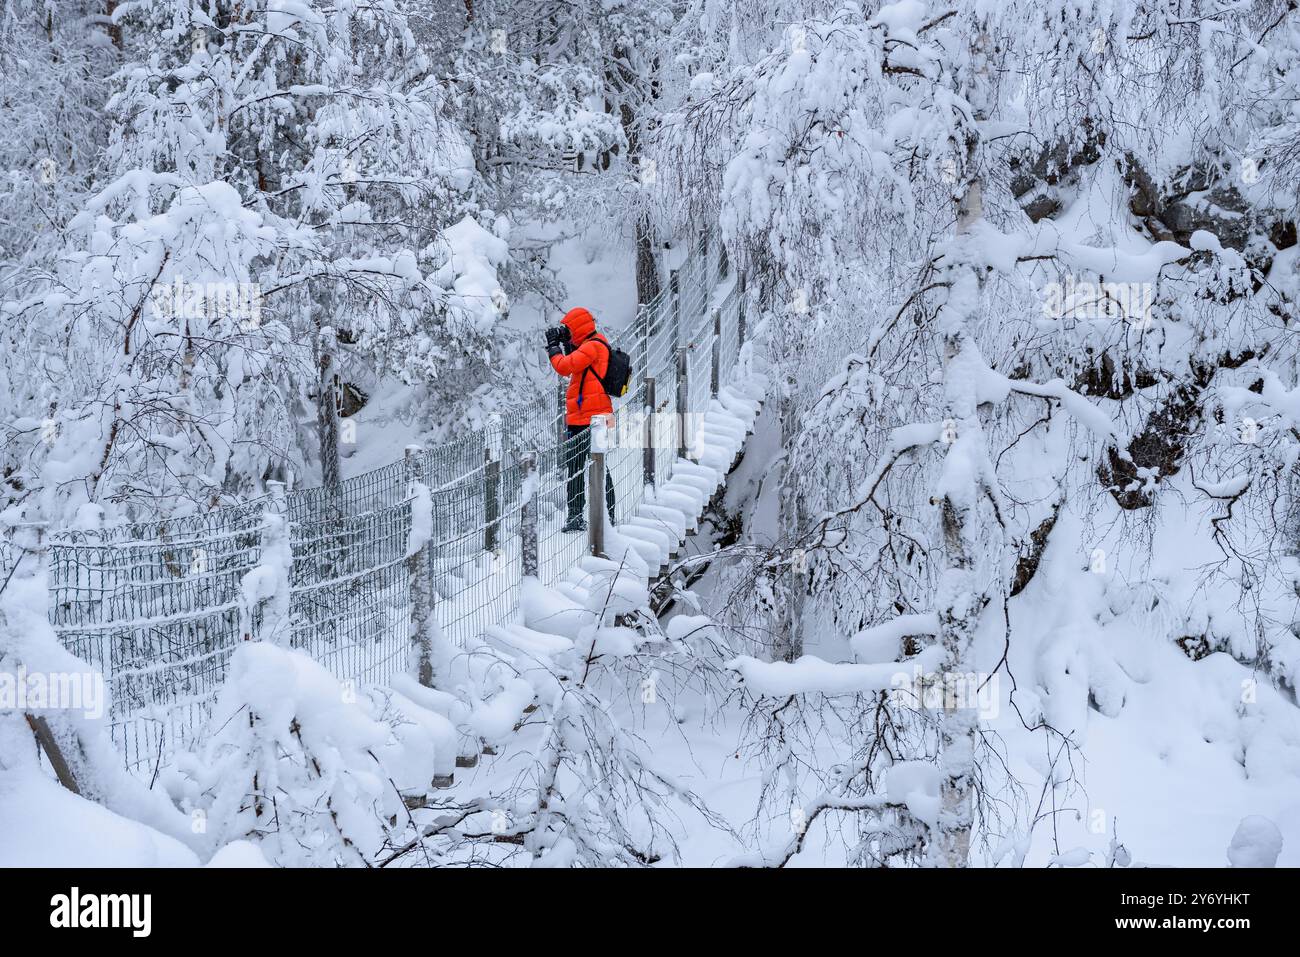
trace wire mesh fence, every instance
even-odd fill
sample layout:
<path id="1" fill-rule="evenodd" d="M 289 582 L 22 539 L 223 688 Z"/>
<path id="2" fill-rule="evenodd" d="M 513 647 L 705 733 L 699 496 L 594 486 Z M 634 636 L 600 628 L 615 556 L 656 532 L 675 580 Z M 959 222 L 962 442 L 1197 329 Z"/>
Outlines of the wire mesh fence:
<path id="1" fill-rule="evenodd" d="M 409 583 L 405 562 L 412 515 L 410 499 L 359 514 L 344 513 L 290 523 L 292 568 L 289 579 L 292 632 L 291 645 L 303 649 L 337 676 L 362 684 L 383 682 L 404 668 L 409 643 L 405 629 L 409 599 Z"/>
<path id="2" fill-rule="evenodd" d="M 112 736 L 132 768 L 156 760 L 164 749 L 187 745 L 224 678 L 228 659 L 244 629 L 256 627 L 242 600 L 242 581 L 260 562 L 261 537 L 257 529 L 226 532 L 190 542 L 53 543 L 49 549 L 50 618 L 58 635 L 73 654 L 104 675 L 112 700 Z"/>
<path id="3" fill-rule="evenodd" d="M 719 349 L 719 368 L 721 380 L 725 381 L 735 368 L 740 356 L 740 349 L 743 342 L 743 332 L 740 319 L 741 295 L 738 284 L 731 283 L 719 308 L 721 313 Z"/>
<path id="4" fill-rule="evenodd" d="M 614 520 L 616 524 L 625 522 L 633 516 L 643 501 L 645 488 L 644 449 L 646 438 L 646 385 L 643 378 L 627 396 L 612 433 L 613 441 L 605 457 L 607 471 L 615 497 Z"/>
<path id="5" fill-rule="evenodd" d="M 536 492 L 537 571 L 542 582 L 554 583 L 592 548 L 585 522 L 590 434 L 564 425 L 562 390 L 554 401 L 494 416 L 481 428 L 331 487 L 283 491 L 200 515 L 127 523 L 102 530 L 56 532 L 47 551 L 51 623 L 67 648 L 103 675 L 110 694 L 110 731 L 129 768 L 147 773 L 196 743 L 238 642 L 264 636 L 268 599 L 249 583 L 276 570 L 267 535 L 287 526 L 289 563 L 282 572 L 288 596 L 288 642 L 326 666 L 337 678 L 363 685 L 384 682 L 411 666 L 413 588 L 425 587 L 409 563 L 418 538 L 427 557 L 427 585 L 437 620 L 447 638 L 462 644 L 514 614 L 526 564 L 521 535 L 526 495 Z M 617 344 L 631 353 L 635 377 L 627 395 L 616 403 L 615 440 L 605 459 L 615 524 L 631 520 L 649 492 L 670 478 L 683 440 L 681 412 L 704 413 L 715 382 L 725 384 L 740 348 L 742 312 L 720 248 L 704 232 L 657 298 L 643 305 Z M 0 542 L 0 579 L 17 559 L 9 543 Z M 416 503 L 426 488 L 429 513 L 416 536 Z"/>

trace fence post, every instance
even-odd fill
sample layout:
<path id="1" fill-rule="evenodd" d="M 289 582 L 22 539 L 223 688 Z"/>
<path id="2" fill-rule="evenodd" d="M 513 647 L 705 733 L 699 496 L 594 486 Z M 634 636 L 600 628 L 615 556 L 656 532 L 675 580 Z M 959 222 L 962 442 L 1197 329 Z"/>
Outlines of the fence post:
<path id="1" fill-rule="evenodd" d="M 590 553 L 597 557 L 605 557 L 606 502 L 605 498 L 606 452 L 608 445 L 607 422 L 604 416 L 594 417 L 589 428 L 590 440 L 590 452 L 587 473 L 587 488 L 588 522 Z"/>
<path id="2" fill-rule="evenodd" d="M 650 374 L 652 332 L 651 327 L 651 312 L 644 303 L 637 306 L 637 320 L 640 325 L 642 351 L 641 355 L 645 373 Z"/>
<path id="3" fill-rule="evenodd" d="M 737 318 L 738 348 L 744 344 L 746 333 L 746 302 L 747 294 L 746 271 L 740 270 L 738 276 L 738 307 Z"/>
<path id="4" fill-rule="evenodd" d="M 484 539 L 484 551 L 497 552 L 500 511 L 500 485 L 501 463 L 503 440 L 501 422 L 501 417 L 497 414 L 492 414 L 489 418 L 487 427 L 484 454 L 484 512 L 485 516 Z"/>
<path id="5" fill-rule="evenodd" d="M 643 485 L 655 486 L 656 481 L 656 443 L 657 433 L 655 428 L 656 408 L 656 378 L 652 375 L 645 375 L 644 380 L 644 391 L 645 397 L 643 435 Z"/>
<path id="6" fill-rule="evenodd" d="M 676 354 L 677 390 L 677 409 L 679 422 L 678 437 L 678 458 L 686 458 L 688 443 L 688 426 L 690 419 L 687 407 L 689 402 L 689 370 L 688 351 L 686 347 L 678 347 Z"/>
<path id="7" fill-rule="evenodd" d="M 320 329 L 317 336 L 318 368 L 319 375 L 318 384 L 317 420 L 323 487 L 335 493 L 341 485 L 341 472 L 339 448 L 339 399 L 335 366 L 335 355 L 337 348 L 336 330 L 326 325 Z"/>
<path id="8" fill-rule="evenodd" d="M 522 453 L 520 459 L 522 478 L 520 523 L 521 557 L 522 573 L 524 577 L 539 578 L 538 513 L 538 505 L 537 452 L 530 450 Z"/>
<path id="9" fill-rule="evenodd" d="M 711 273 L 709 266 L 709 233 L 706 227 L 700 227 L 698 242 L 700 261 L 700 280 L 706 294 L 702 307 L 707 311 L 707 293 L 711 285 L 710 279 Z"/>
<path id="10" fill-rule="evenodd" d="M 567 439 L 566 416 L 567 412 L 566 401 L 567 381 L 566 377 L 560 377 L 557 392 L 558 401 L 557 405 L 558 411 L 556 423 L 557 466 L 561 471 L 565 468 L 564 451 Z"/>
<path id="11" fill-rule="evenodd" d="M 15 547 L 14 564 L 9 576 L 20 581 L 47 574 L 48 548 L 46 536 L 47 524 L 38 513 L 37 520 L 15 529 L 12 538 Z M 24 717 L 36 740 L 38 747 L 43 750 L 60 784 L 76 795 L 82 794 L 74 769 L 64 753 L 57 736 L 44 715 L 24 711 Z M 21 663 L 11 659 L 9 665 L 22 667 Z"/>
<path id="12" fill-rule="evenodd" d="M 715 309 L 713 313 L 713 337 L 711 355 L 711 395 L 718 396 L 720 387 L 722 327 L 721 310 Z"/>
<path id="13" fill-rule="evenodd" d="M 681 296 L 679 270 L 673 268 L 670 272 L 670 290 L 672 298 L 673 330 L 673 343 L 674 349 L 682 343 L 682 335 Z"/>
<path id="14" fill-rule="evenodd" d="M 241 636 L 244 641 L 258 640 L 285 646 L 290 646 L 292 634 L 292 578 L 293 568 L 292 539 L 288 524 L 285 482 L 270 479 L 265 483 L 268 494 L 260 536 L 258 566 L 272 571 L 276 578 L 272 594 L 248 605 L 241 597 Z"/>
<path id="15" fill-rule="evenodd" d="M 418 682 L 425 687 L 433 687 L 433 648 L 432 621 L 433 607 L 430 571 L 430 538 L 406 557 L 411 614 L 411 639 L 416 659 Z M 418 488 L 423 487 L 426 495 L 429 490 L 424 485 L 424 471 L 420 445 L 405 446 L 404 455 L 404 469 L 408 496 L 414 497 Z M 430 513 L 427 517 L 432 531 L 432 502 L 430 497 L 429 503 Z"/>

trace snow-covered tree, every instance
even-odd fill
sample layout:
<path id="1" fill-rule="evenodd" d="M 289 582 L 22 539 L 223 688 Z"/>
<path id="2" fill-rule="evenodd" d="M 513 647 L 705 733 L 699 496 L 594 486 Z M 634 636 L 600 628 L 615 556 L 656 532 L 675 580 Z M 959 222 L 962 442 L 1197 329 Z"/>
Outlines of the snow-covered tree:
<path id="1" fill-rule="evenodd" d="M 70 513 L 86 501 L 115 513 L 193 511 L 258 492 L 268 477 L 310 477 L 319 466 L 321 442 L 308 409 L 338 401 L 329 383 L 319 383 L 321 330 L 332 329 L 347 364 L 418 386 L 438 421 L 455 422 L 498 381 L 516 382 L 521 353 L 518 334 L 501 329 L 513 284 L 524 293 L 541 280 L 526 245 L 512 258 L 512 226 L 553 218 L 582 192 L 561 162 L 567 152 L 605 153 L 623 142 L 618 118 L 605 107 L 600 56 L 583 46 L 575 19 L 558 38 L 520 34 L 514 47 L 483 25 L 511 18 L 485 9 L 458 27 L 439 3 L 398 8 L 307 4 L 263 9 L 154 0 L 117 9 L 112 24 L 123 46 L 107 109 L 112 122 L 95 186 L 75 214 L 54 224 L 64 241 L 54 266 L 17 275 L 5 309 L 10 402 L 5 465 L 14 497 L 41 487 Z"/>
<path id="2" fill-rule="evenodd" d="M 907 3 L 805 5 L 778 39 L 755 34 L 724 80 L 668 120 L 658 146 L 682 174 L 676 195 L 709 194 L 735 252 L 750 268 L 779 369 L 785 449 L 768 474 L 783 516 L 763 558 L 737 569 L 731 611 L 738 622 L 769 635 L 766 652 L 779 660 L 810 654 L 907 665 L 930 645 L 944 649 L 936 680 L 969 674 L 1016 683 L 1015 665 L 1051 673 L 1062 664 L 1036 661 L 1036 629 L 1016 620 L 1016 601 L 1042 565 L 1073 549 L 1096 575 L 1140 559 L 1141 547 L 1115 528 L 1142 528 L 1185 462 L 1212 472 L 1201 508 L 1208 507 L 1229 558 L 1209 580 L 1227 593 L 1266 578 L 1256 626 L 1273 637 L 1238 651 L 1247 661 L 1271 660 L 1275 678 L 1287 684 L 1294 639 L 1276 624 L 1290 619 L 1286 531 L 1266 545 L 1227 547 L 1234 502 L 1256 484 L 1268 489 L 1255 514 L 1288 505 L 1293 459 L 1285 454 L 1243 476 L 1237 458 L 1272 454 L 1232 423 L 1287 422 L 1295 364 L 1286 337 L 1292 286 L 1286 204 L 1276 188 L 1254 190 L 1267 163 L 1238 118 L 1249 104 L 1273 121 L 1260 45 L 1289 49 L 1285 4 L 1229 9 L 1206 3 L 1105 5 Z M 972 829 L 1003 795 L 979 792 L 980 754 L 994 744 L 966 706 L 945 700 L 935 712 L 895 715 L 875 729 L 878 742 L 900 720 L 932 733 L 911 739 L 912 756 L 938 761 L 940 812 L 931 817 L 930 859 L 950 866 L 965 863 Z M 865 749 L 866 763 L 814 771 L 823 788 L 833 776 L 842 796 L 817 807 L 861 814 L 879 860 L 886 800 L 883 771 L 908 754 L 886 746 Z M 783 686 L 809 696 L 853 681 L 816 670 L 807 682 L 777 663 L 761 676 L 746 658 L 745 680 L 779 703 Z M 1046 676 L 1057 700 L 1025 710 L 1025 727 L 1078 746 L 1082 728 L 1063 719 L 1071 693 Z M 1123 706 L 1112 663 L 1098 662 L 1086 697 L 1107 714 Z M 881 691 L 863 689 L 859 708 L 876 713 Z M 1169 147 L 1169 125 L 1187 131 L 1179 149 Z M 775 759 L 794 768 L 799 759 L 778 745 Z M 1112 590 L 1142 588 L 1140 572 Z M 1159 131 L 1142 116 L 1165 116 Z M 1207 455 L 1202 440 L 1229 452 Z M 1170 621 L 1169 640 L 1186 632 Z"/>

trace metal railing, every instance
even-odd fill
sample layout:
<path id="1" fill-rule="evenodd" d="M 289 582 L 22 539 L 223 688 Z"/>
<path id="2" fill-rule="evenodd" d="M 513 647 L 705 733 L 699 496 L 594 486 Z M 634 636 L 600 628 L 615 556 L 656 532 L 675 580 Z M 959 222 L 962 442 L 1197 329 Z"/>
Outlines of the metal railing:
<path id="1" fill-rule="evenodd" d="M 512 614 L 524 572 L 533 570 L 547 584 L 559 579 L 581 556 L 600 549 L 599 529 L 565 534 L 569 454 L 577 441 L 564 434 L 562 401 L 492 417 L 486 425 L 434 448 L 408 450 L 406 458 L 328 488 L 276 489 L 261 499 L 191 517 L 120 525 L 99 531 L 59 532 L 49 537 L 47 557 L 51 623 L 67 648 L 105 677 L 111 700 L 110 731 L 129 768 L 146 772 L 168 762 L 174 750 L 194 746 L 238 642 L 261 636 L 267 619 L 266 600 L 249 596 L 248 573 L 266 566 L 269 528 L 288 529 L 289 643 L 311 654 L 341 680 L 367 685 L 415 668 L 417 606 L 425 600 L 447 638 L 461 644 Z M 616 431 L 624 440 L 598 458 L 614 482 L 618 523 L 632 517 L 650 490 L 670 479 L 691 424 L 736 370 L 745 335 L 743 289 L 707 232 L 656 299 L 639 307 L 635 321 L 615 341 L 633 356 L 634 382 L 615 415 L 633 415 Z M 426 539 L 412 556 L 416 508 L 426 491 L 433 508 Z M 7 546 L 0 550 L 0 569 L 18 560 Z M 267 522 L 268 511 L 284 517 L 284 523 Z"/>

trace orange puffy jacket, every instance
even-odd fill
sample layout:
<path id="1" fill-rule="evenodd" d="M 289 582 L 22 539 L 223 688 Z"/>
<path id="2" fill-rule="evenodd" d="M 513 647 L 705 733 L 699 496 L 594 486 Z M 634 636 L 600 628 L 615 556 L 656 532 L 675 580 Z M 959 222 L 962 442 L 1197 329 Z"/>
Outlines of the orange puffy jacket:
<path id="1" fill-rule="evenodd" d="M 589 425 L 593 416 L 613 414 L 612 401 L 596 376 L 604 376 L 608 366 L 610 353 L 608 343 L 596 331 L 594 316 L 585 308 L 575 308 L 566 313 L 562 322 L 570 331 L 573 350 L 567 355 L 556 355 L 549 357 L 555 372 L 570 377 L 566 395 L 566 423 L 570 425 Z M 590 370 L 585 376 L 583 370 Z"/>

